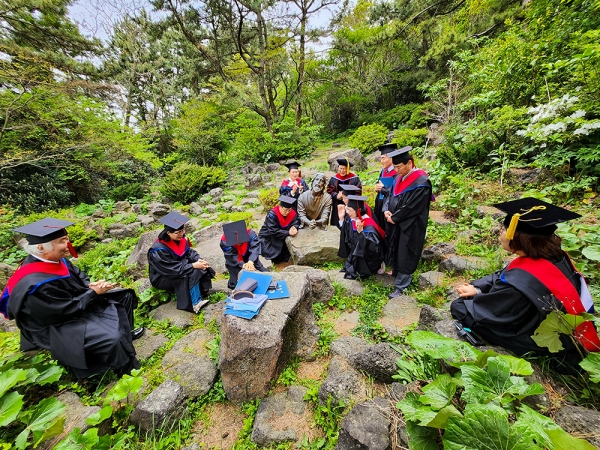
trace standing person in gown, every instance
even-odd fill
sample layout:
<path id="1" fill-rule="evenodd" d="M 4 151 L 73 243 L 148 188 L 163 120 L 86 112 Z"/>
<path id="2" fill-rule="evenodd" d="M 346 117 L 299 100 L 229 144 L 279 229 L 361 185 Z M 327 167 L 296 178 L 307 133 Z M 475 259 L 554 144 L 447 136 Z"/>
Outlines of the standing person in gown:
<path id="1" fill-rule="evenodd" d="M 291 197 L 297 200 L 300 194 L 309 190 L 307 183 L 303 179 L 299 168 L 300 164 L 294 161 L 294 162 L 283 164 L 288 168 L 289 178 L 283 180 L 280 187 L 280 195 L 284 196 Z M 294 204 L 294 211 L 298 207 Z"/>
<path id="2" fill-rule="evenodd" d="M 70 256 L 78 257 L 70 243 L 65 227 L 74 223 L 51 218 L 46 218 L 14 230 L 25 234 L 27 242 L 25 249 L 29 255 L 9 279 L 0 299 L 0 310 L 7 318 L 14 319 L 21 333 L 21 350 L 26 351 L 41 348 L 49 350 L 53 358 L 61 364 L 70 367 L 77 379 L 85 378 L 111 370 L 120 376 L 140 367 L 132 341 L 144 335 L 144 328 L 133 330 L 133 314 L 139 300 L 132 289 L 115 289 L 115 284 L 101 280 L 93 282 L 66 258 Z"/>
<path id="3" fill-rule="evenodd" d="M 165 226 L 148 252 L 149 276 L 151 285 L 156 288 L 175 292 L 177 299 L 177 309 L 195 312 L 189 290 L 198 283 L 201 296 L 205 298 L 212 287 L 211 279 L 215 277 L 215 272 L 207 261 L 203 260 L 197 252 L 192 248 L 189 240 L 186 236 L 184 227 L 189 218 L 173 211 L 158 220 Z"/>
<path id="4" fill-rule="evenodd" d="M 347 279 L 366 278 L 376 273 L 379 269 L 384 259 L 385 251 L 384 239 L 386 234 L 369 215 L 365 213 L 365 208 L 367 197 L 349 195 L 346 208 L 348 219 L 340 223 L 340 246 L 337 255 L 346 259 L 343 270 Z"/>
<path id="5" fill-rule="evenodd" d="M 392 274 L 395 278 L 395 290 L 390 294 L 390 298 L 399 297 L 412 281 L 412 275 L 416 270 L 424 245 L 428 221 L 430 203 L 432 199 L 432 185 L 425 171 L 417 168 L 410 153 L 411 147 L 406 147 L 390 153 L 397 175 L 390 193 L 385 199 L 383 209 L 386 222 L 386 229 L 388 252 L 386 259 L 386 264 L 392 267 Z"/>
<path id="6" fill-rule="evenodd" d="M 373 217 L 381 227 L 385 227 L 386 221 L 383 212 L 383 205 L 386 197 L 391 190 L 382 183 L 381 179 L 393 179 L 397 174 L 393 165 L 392 159 L 389 155 L 389 153 L 398 149 L 397 144 L 393 143 L 391 144 L 385 144 L 378 147 L 381 154 L 380 158 L 382 166 L 378 181 L 375 186 L 376 193 L 374 209 L 373 213 Z"/>
<path id="7" fill-rule="evenodd" d="M 297 200 L 283 195 L 279 197 L 279 205 L 275 206 L 267 215 L 263 224 L 259 232 L 259 237 L 261 248 L 261 254 L 264 258 L 272 261 L 272 263 L 287 262 L 291 256 L 285 241 L 288 236 L 294 236 L 298 233 L 298 229 L 300 222 L 297 214 L 293 207 Z"/>
<path id="8" fill-rule="evenodd" d="M 220 241 L 220 246 L 224 254 L 225 260 L 225 264 L 230 276 L 228 283 L 228 289 L 234 289 L 237 284 L 239 274 L 242 270 L 266 272 L 268 271 L 263 265 L 259 258 L 261 251 L 261 246 L 259 238 L 253 230 L 247 228 L 244 220 L 238 221 L 223 225 L 223 234 Z"/>
<path id="9" fill-rule="evenodd" d="M 451 305 L 451 315 L 466 327 L 471 329 L 491 344 L 501 346 L 520 356 L 530 352 L 539 356 L 551 356 L 553 365 L 561 372 L 574 373 L 582 356 L 577 346 L 592 352 L 600 351 L 600 341 L 592 322 L 585 322 L 577 327 L 574 336 L 560 335 L 564 350 L 551 354 L 546 347 L 539 347 L 532 338 L 536 329 L 551 311 L 560 311 L 575 315 L 584 312 L 593 313 L 593 301 L 583 277 L 577 272 L 568 256 L 561 248 L 561 240 L 555 233 L 557 223 L 571 220 L 581 216 L 569 211 L 534 198 L 526 198 L 492 205 L 507 213 L 499 237 L 500 245 L 505 250 L 518 256 L 503 269 L 469 284 L 462 284 L 456 288 L 460 296 Z"/>
<path id="10" fill-rule="evenodd" d="M 345 159 L 337 159 L 338 167 L 337 173 L 329 179 L 329 182 L 327 188 L 327 193 L 331 195 L 332 201 L 332 212 L 330 222 L 331 225 L 338 226 L 339 219 L 338 216 L 338 205 L 342 204 L 342 196 L 340 184 L 347 184 L 354 185 L 362 189 L 362 185 L 359 177 L 350 171 L 350 168 L 354 165 L 351 162 L 344 158 Z"/>

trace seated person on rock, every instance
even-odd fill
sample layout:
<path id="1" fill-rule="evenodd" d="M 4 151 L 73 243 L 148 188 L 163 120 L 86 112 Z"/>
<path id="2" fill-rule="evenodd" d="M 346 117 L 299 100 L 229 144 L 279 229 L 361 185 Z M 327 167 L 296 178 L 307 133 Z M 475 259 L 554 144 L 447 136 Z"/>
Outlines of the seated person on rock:
<path id="1" fill-rule="evenodd" d="M 312 182 L 311 190 L 303 193 L 298 199 L 298 215 L 300 222 L 299 228 L 307 227 L 311 229 L 318 227 L 322 229 L 326 229 L 332 209 L 332 197 L 325 192 L 325 175 L 322 173 L 317 173 Z"/>
<path id="2" fill-rule="evenodd" d="M 300 164 L 296 162 L 292 162 L 284 165 L 288 168 L 289 174 L 289 178 L 283 180 L 280 187 L 280 195 L 284 196 L 291 197 L 297 200 L 302 193 L 309 190 L 307 183 L 302 178 L 300 170 L 299 171 Z M 293 210 L 297 210 L 297 206 L 294 202 Z"/>
<path id="3" fill-rule="evenodd" d="M 332 210 L 331 225 L 338 226 L 338 214 L 337 216 L 338 205 L 342 204 L 341 184 L 347 184 L 354 185 L 362 189 L 362 185 L 359 177 L 350 171 L 350 169 L 354 164 L 345 158 L 341 159 L 337 159 L 338 166 L 337 173 L 329 179 L 327 187 L 327 193 L 330 194 L 332 201 Z"/>
<path id="4" fill-rule="evenodd" d="M 385 233 L 369 215 L 364 213 L 366 209 L 365 204 L 367 197 L 349 195 L 346 209 L 349 219 L 341 221 L 340 246 L 338 252 L 338 256 L 346 259 L 344 265 L 345 279 L 366 278 L 374 274 L 379 270 L 384 259 L 385 251 L 384 241 Z"/>
<path id="5" fill-rule="evenodd" d="M 502 248 L 518 256 L 503 269 L 469 284 L 463 284 L 456 287 L 460 297 L 451 304 L 452 316 L 491 344 L 501 346 L 520 356 L 529 353 L 539 356 L 551 356 L 555 369 L 569 374 L 576 371 L 584 349 L 595 352 L 600 350 L 600 341 L 592 322 L 585 322 L 576 328 L 575 337 L 562 334 L 560 339 L 565 350 L 551 354 L 547 348 L 538 346 L 532 338 L 537 328 L 551 311 L 560 311 L 572 314 L 593 311 L 593 303 L 584 279 L 575 269 L 567 254 L 561 248 L 561 240 L 555 233 L 556 223 L 570 220 L 581 216 L 534 198 L 525 198 L 493 205 L 507 214 L 499 238 Z"/>
<path id="6" fill-rule="evenodd" d="M 300 222 L 297 214 L 293 207 L 297 200 L 283 195 L 279 197 L 279 205 L 275 206 L 267 215 L 263 224 L 259 232 L 259 236 L 261 247 L 261 255 L 274 263 L 285 262 L 289 261 L 291 255 L 285 241 L 288 236 L 295 236 Z"/>
<path id="7" fill-rule="evenodd" d="M 261 251 L 261 246 L 259 238 L 253 230 L 247 228 L 244 220 L 222 225 L 224 233 L 221 238 L 220 245 L 225 257 L 225 264 L 230 276 L 228 283 L 228 289 L 234 289 L 237 284 L 239 274 L 242 270 L 266 272 L 268 271 L 263 265 L 259 258 Z"/>
<path id="8" fill-rule="evenodd" d="M 66 258 L 77 255 L 70 242 L 65 228 L 74 222 L 48 218 L 15 229 L 26 236 L 27 243 L 24 248 L 29 254 L 9 280 L 0 300 L 0 310 L 6 317 L 14 319 L 21 332 L 21 351 L 28 351 L 37 347 L 49 350 L 53 358 L 63 365 L 69 367 L 78 379 L 85 378 L 111 370 L 120 376 L 140 367 L 132 341 L 142 336 L 144 328 L 133 330 L 133 313 L 139 301 L 132 289 L 115 289 L 115 284 L 101 280 L 93 282 Z"/>
<path id="9" fill-rule="evenodd" d="M 190 292 L 194 286 L 198 285 L 201 297 L 206 297 L 212 286 L 211 279 L 215 277 L 215 272 L 205 260 L 192 248 L 189 240 L 186 236 L 184 227 L 189 218 L 173 211 L 158 220 L 165 226 L 148 252 L 149 278 L 152 286 L 156 288 L 175 292 L 177 299 L 177 309 L 195 312 Z"/>
<path id="10" fill-rule="evenodd" d="M 362 195 L 362 188 L 354 185 L 340 184 L 341 192 L 341 198 L 342 202 L 338 205 L 337 210 L 339 221 L 338 227 L 340 227 L 343 220 L 348 218 L 346 211 L 346 207 L 348 203 L 348 195 Z M 365 201 L 365 206 L 366 210 L 365 213 L 369 215 L 373 219 L 372 210 L 369 205 Z"/>

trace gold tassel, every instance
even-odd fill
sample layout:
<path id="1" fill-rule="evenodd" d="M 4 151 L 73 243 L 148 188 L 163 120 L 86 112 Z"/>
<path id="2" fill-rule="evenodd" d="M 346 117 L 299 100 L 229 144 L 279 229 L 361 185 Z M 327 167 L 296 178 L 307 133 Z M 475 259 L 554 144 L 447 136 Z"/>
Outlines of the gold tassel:
<path id="1" fill-rule="evenodd" d="M 514 237 L 514 236 L 521 214 L 517 213 L 515 213 L 511 219 L 509 226 L 507 229 L 506 234 L 506 238 L 511 241 Z"/>
<path id="2" fill-rule="evenodd" d="M 351 173 L 350 172 L 350 164 L 348 159 L 346 157 L 346 161 L 347 165 L 346 163 L 347 170 L 347 174 Z"/>

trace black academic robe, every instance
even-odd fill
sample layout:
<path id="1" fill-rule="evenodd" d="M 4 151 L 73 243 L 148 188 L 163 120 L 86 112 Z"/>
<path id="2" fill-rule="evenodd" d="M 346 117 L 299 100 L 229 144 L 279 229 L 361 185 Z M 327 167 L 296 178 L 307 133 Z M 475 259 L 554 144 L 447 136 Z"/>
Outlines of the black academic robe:
<path id="1" fill-rule="evenodd" d="M 289 236 L 289 231 L 291 227 L 299 228 L 300 222 L 297 213 L 292 210 L 286 219 L 278 213 L 278 205 L 268 213 L 262 226 L 259 232 L 259 237 L 261 249 L 261 255 L 265 258 L 276 262 L 289 260 L 290 254 L 285 243 L 285 239 Z"/>
<path id="2" fill-rule="evenodd" d="M 53 358 L 62 364 L 71 368 L 76 377 L 80 379 L 112 369 L 119 375 L 140 367 L 132 342 L 133 311 L 137 306 L 137 297 L 132 289 L 117 289 L 98 296 L 90 287 L 88 277 L 64 258 L 58 265 L 43 262 L 32 256 L 28 256 L 13 277 L 17 277 L 20 270 L 30 271 L 33 266 L 40 269 L 23 277 L 12 287 L 10 280 L 3 294 L 8 300 L 8 316 L 16 320 L 16 324 L 21 331 L 21 349 L 25 351 L 38 347 L 49 350 Z M 49 264 L 50 270 L 61 269 L 60 273 L 46 273 L 43 264 Z"/>
<path id="3" fill-rule="evenodd" d="M 379 193 L 376 193 L 374 206 L 373 211 L 373 219 L 377 222 L 380 227 L 385 228 L 386 221 L 383 212 L 383 206 L 387 195 L 391 192 L 389 188 L 383 186 Z M 394 178 L 397 174 L 393 166 L 391 166 L 391 171 L 384 169 L 380 172 L 379 178 Z"/>
<path id="4" fill-rule="evenodd" d="M 520 356 L 530 352 L 540 356 L 553 356 L 557 370 L 569 373 L 576 369 L 581 358 L 571 339 L 563 334 L 560 338 L 565 350 L 552 354 L 545 348 L 539 347 L 531 337 L 540 324 L 552 310 L 564 311 L 563 305 L 552 294 L 542 281 L 526 271 L 517 269 L 509 270 L 510 266 L 471 283 L 482 292 L 470 298 L 459 298 L 453 301 L 450 308 L 452 316 L 491 344 L 501 346 Z M 571 264 L 567 256 L 561 262 L 549 261 L 564 274 L 564 283 L 571 283 L 578 293 L 581 294 L 581 278 Z"/>
<path id="5" fill-rule="evenodd" d="M 412 274 L 416 270 L 424 245 L 428 221 L 429 207 L 432 196 L 432 185 L 426 173 L 421 169 L 406 176 L 404 182 L 397 176 L 390 193 L 385 199 L 382 209 L 392 213 L 393 224 L 386 221 L 386 232 L 388 251 L 386 258 L 386 263 L 393 268 L 394 273 Z"/>
<path id="6" fill-rule="evenodd" d="M 253 230 L 247 230 L 251 240 L 245 245 L 243 244 L 230 246 L 226 245 L 224 234 L 221 238 L 220 245 L 225 257 L 225 264 L 230 276 L 228 284 L 229 289 L 233 289 L 237 284 L 239 272 L 242 270 L 243 264 L 252 261 L 256 270 L 263 272 L 268 271 L 262 264 L 259 258 L 261 251 L 261 246 L 259 238 Z M 239 253 L 245 249 L 244 254 Z"/>
<path id="7" fill-rule="evenodd" d="M 342 177 L 339 173 L 330 178 L 327 187 L 327 193 L 331 195 L 332 199 L 332 205 L 330 223 L 333 226 L 339 226 L 338 209 L 338 205 L 343 204 L 342 200 L 338 200 L 337 197 L 338 193 L 342 191 L 340 184 L 354 185 L 362 189 L 362 185 L 358 176 L 352 173 L 350 173 Z"/>
<path id="8" fill-rule="evenodd" d="M 305 180 L 300 178 L 297 180 L 302 187 L 302 192 L 300 192 L 300 189 L 297 189 L 295 195 L 292 195 L 292 189 L 289 178 L 283 180 L 280 187 L 280 195 L 284 195 L 293 198 L 298 199 L 301 193 L 306 192 L 310 189 L 309 188 Z M 292 208 L 297 212 L 297 202 L 295 202 Z"/>
<path id="9" fill-rule="evenodd" d="M 338 257 L 345 258 L 344 269 L 346 278 L 366 278 L 376 273 L 384 259 L 385 251 L 385 246 L 382 234 L 382 230 L 376 227 L 374 221 L 366 215 L 362 216 L 365 224 L 361 233 L 357 232 L 355 222 L 346 216 L 340 227 L 340 244 L 338 252 Z"/>
<path id="10" fill-rule="evenodd" d="M 150 282 L 153 287 L 169 291 L 175 291 L 177 296 L 177 308 L 181 310 L 194 311 L 186 291 L 197 283 L 199 283 L 201 295 L 206 296 L 212 287 L 211 279 L 215 277 L 215 271 L 211 268 L 204 270 L 194 268 L 192 264 L 202 258 L 190 245 L 188 239 L 181 239 L 179 247 L 170 248 L 166 243 L 157 240 L 148 251 L 149 275 Z"/>

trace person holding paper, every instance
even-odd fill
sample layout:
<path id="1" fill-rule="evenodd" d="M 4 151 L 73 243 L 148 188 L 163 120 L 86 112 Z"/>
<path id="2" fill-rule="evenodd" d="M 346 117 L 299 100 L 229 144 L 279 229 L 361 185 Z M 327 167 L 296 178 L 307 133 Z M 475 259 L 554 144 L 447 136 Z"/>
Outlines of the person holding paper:
<path id="1" fill-rule="evenodd" d="M 280 195 L 293 198 L 297 200 L 300 194 L 309 190 L 309 188 L 305 180 L 303 180 L 300 170 L 299 171 L 300 164 L 294 161 L 294 162 L 283 164 L 288 168 L 289 178 L 283 180 L 280 187 Z M 294 202 L 293 209 L 296 211 L 297 206 Z"/>
<path id="2" fill-rule="evenodd" d="M 253 230 L 247 228 L 244 220 L 238 221 L 223 225 L 223 234 L 220 241 L 220 246 L 224 254 L 225 260 L 225 264 L 230 276 L 228 283 L 228 289 L 234 289 L 237 284 L 239 274 L 242 270 L 266 272 L 268 271 L 263 265 L 259 258 L 261 251 L 261 245 L 257 235 Z"/>
<path id="3" fill-rule="evenodd" d="M 397 173 L 394 167 L 391 157 L 389 157 L 389 153 L 397 149 L 398 147 L 396 143 L 392 143 L 378 146 L 381 154 L 380 158 L 382 166 L 378 181 L 375 186 L 376 193 L 373 217 L 381 227 L 385 227 L 386 220 L 383 213 L 383 206 L 385 198 L 389 193 L 395 177 Z"/>
<path id="4" fill-rule="evenodd" d="M 288 236 L 294 237 L 298 232 L 300 221 L 296 212 L 293 207 L 296 202 L 296 199 L 282 195 L 279 198 L 279 205 L 275 206 L 267 215 L 258 235 L 261 243 L 261 255 L 266 259 L 270 260 L 274 263 L 287 262 L 291 256 L 285 241 Z"/>

